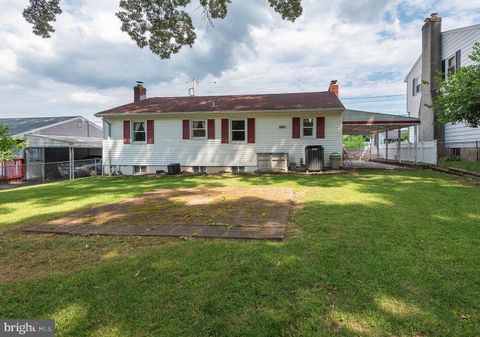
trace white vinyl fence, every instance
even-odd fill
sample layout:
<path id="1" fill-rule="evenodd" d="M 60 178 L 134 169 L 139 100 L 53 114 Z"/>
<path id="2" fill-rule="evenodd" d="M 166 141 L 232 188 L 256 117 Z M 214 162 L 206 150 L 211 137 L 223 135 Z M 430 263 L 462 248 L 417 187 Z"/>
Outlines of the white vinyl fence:
<path id="1" fill-rule="evenodd" d="M 418 142 L 415 148 L 415 143 L 407 142 L 402 142 L 400 148 L 400 156 L 399 153 L 398 144 L 394 143 L 388 144 L 388 159 L 387 156 L 386 144 L 381 144 L 379 150 L 379 154 L 378 158 L 382 159 L 408 162 L 415 163 L 413 162 L 437 165 L 437 141 L 432 141 L 430 142 Z"/>

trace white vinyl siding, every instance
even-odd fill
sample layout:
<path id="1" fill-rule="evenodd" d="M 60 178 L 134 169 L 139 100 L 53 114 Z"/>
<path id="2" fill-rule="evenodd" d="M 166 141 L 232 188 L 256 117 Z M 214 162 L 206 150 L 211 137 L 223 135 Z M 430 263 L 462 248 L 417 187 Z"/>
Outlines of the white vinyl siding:
<path id="1" fill-rule="evenodd" d="M 328 167 L 330 154 L 334 152 L 342 153 L 342 114 L 338 112 L 314 113 L 300 113 L 280 112 L 274 114 L 270 113 L 246 114 L 211 114 L 199 116 L 192 115 L 166 116 L 152 116 L 147 119 L 154 119 L 154 131 L 155 145 L 135 145 L 123 144 L 123 119 L 108 118 L 112 128 L 112 138 L 104 140 L 103 152 L 106 165 L 124 165 L 142 165 L 162 167 L 172 163 L 179 163 L 183 166 L 219 166 L 229 167 L 234 166 L 257 167 L 257 153 L 289 153 L 289 161 L 299 163 L 300 159 L 304 160 L 304 150 L 306 145 L 322 145 L 325 150 L 325 159 Z M 255 127 L 256 131 L 255 144 L 231 142 L 227 144 L 221 144 L 221 118 L 228 118 L 232 120 L 245 120 L 249 118 L 255 118 Z M 326 120 L 326 137 L 322 139 L 311 138 L 303 139 L 292 139 L 292 117 L 304 118 L 324 116 Z M 215 140 L 182 140 L 182 119 L 198 120 L 215 119 Z"/>
<path id="2" fill-rule="evenodd" d="M 461 50 L 461 67 L 470 65 L 474 62 L 468 57 L 473 51 L 473 46 L 476 42 L 480 42 L 480 25 L 479 25 L 446 32 L 442 34 L 442 44 L 443 48 L 442 55 L 442 59 L 449 60 L 447 59 L 455 55 L 456 51 Z M 445 140 L 447 144 L 447 147 L 473 147 L 476 145 L 473 142 L 480 140 L 480 128 L 469 128 L 463 123 L 459 123 L 457 124 L 447 124 L 445 128 Z"/>
<path id="3" fill-rule="evenodd" d="M 406 98 L 407 108 L 407 113 L 410 113 L 410 117 L 419 118 L 419 113 L 421 97 L 421 91 L 413 96 L 413 78 L 421 78 L 422 68 L 421 56 L 417 61 L 412 69 L 406 79 L 407 89 L 406 95 L 407 99 Z M 409 131 L 409 138 L 410 142 L 414 142 L 414 128 L 410 126 Z"/>
<path id="4" fill-rule="evenodd" d="M 454 56 L 458 50 L 461 50 L 461 66 L 472 65 L 472 60 L 468 57 L 473 51 L 473 46 L 476 42 L 480 42 L 480 25 L 462 28 L 442 33 L 442 59 L 448 62 L 448 58 Z M 480 140 L 480 128 L 470 128 L 461 123 L 453 125 L 448 123 L 445 127 L 445 139 L 447 147 L 453 147 L 457 146 L 464 147 L 470 147 L 475 145 L 472 142 Z M 420 55 L 419 59 L 415 64 L 406 78 L 407 108 L 407 113 L 409 112 L 412 117 L 418 117 L 420 105 L 421 93 L 412 96 L 412 89 L 413 78 L 420 77 L 422 64 Z M 413 127 L 409 128 L 409 138 L 411 142 L 415 141 Z"/>

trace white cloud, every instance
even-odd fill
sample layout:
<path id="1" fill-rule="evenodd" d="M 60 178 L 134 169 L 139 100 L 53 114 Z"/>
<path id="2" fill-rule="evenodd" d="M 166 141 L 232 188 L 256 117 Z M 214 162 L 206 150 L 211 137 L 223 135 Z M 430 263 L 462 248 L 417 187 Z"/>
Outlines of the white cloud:
<path id="1" fill-rule="evenodd" d="M 97 104 L 102 104 L 111 103 L 113 100 L 113 98 L 108 96 L 102 95 L 96 92 L 76 91 L 77 92 L 73 92 L 70 96 L 71 100 L 76 103 Z"/>
<path id="2" fill-rule="evenodd" d="M 237 1 L 232 3 L 228 17 L 209 27 L 200 21 L 200 12 L 194 11 L 193 16 L 198 28 L 198 39 L 192 48 L 187 47 L 169 60 L 161 60 L 147 50 L 139 49 L 120 28 L 120 23 L 114 14 L 118 7 L 118 1 L 102 0 L 63 1 L 64 11 L 55 24 L 56 31 L 51 39 L 41 39 L 31 33 L 31 27 L 22 19 L 21 12 L 26 2 L 22 0 L 0 1 L 0 116 L 64 115 L 71 114 L 92 118 L 94 112 L 132 101 L 132 86 L 136 80 L 145 80 L 149 96 L 187 95 L 192 76 L 200 80 L 200 94 L 312 91 L 325 90 L 332 79 L 340 80 L 342 96 L 370 96 L 405 93 L 403 78 L 420 54 L 422 20 L 432 12 L 438 11 L 444 18 L 444 29 L 451 29 L 480 22 L 480 0 L 346 0 L 330 1 L 304 0 L 304 15 L 294 23 L 281 20 L 280 16 L 269 8 L 266 0 Z M 403 101 L 379 104 L 361 105 L 365 109 L 404 113 Z"/>

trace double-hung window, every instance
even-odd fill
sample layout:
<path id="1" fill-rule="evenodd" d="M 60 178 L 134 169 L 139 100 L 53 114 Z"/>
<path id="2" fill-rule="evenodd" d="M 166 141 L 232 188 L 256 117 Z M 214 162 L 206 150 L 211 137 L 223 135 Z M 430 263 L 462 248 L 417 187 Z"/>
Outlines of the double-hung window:
<path id="1" fill-rule="evenodd" d="M 206 136 L 206 122 L 204 121 L 192 121 L 192 138 L 205 138 Z"/>
<path id="2" fill-rule="evenodd" d="M 302 123 L 303 137 L 313 137 L 314 133 L 314 119 L 312 118 L 304 118 Z"/>
<path id="3" fill-rule="evenodd" d="M 232 141 L 237 141 L 241 142 L 246 140 L 246 124 L 245 120 L 232 120 L 231 123 L 231 135 Z"/>
<path id="4" fill-rule="evenodd" d="M 448 58 L 448 63 L 447 68 L 448 66 L 448 72 L 447 70 L 448 75 L 450 75 L 455 74 L 456 70 L 456 56 L 451 56 L 453 57 Z"/>
<path id="5" fill-rule="evenodd" d="M 413 79 L 412 84 L 412 95 L 414 96 L 421 92 L 421 78 L 419 77 L 417 77 Z"/>
<path id="6" fill-rule="evenodd" d="M 133 141 L 136 142 L 145 142 L 146 140 L 146 129 L 145 122 L 143 121 L 141 122 L 133 122 Z"/>

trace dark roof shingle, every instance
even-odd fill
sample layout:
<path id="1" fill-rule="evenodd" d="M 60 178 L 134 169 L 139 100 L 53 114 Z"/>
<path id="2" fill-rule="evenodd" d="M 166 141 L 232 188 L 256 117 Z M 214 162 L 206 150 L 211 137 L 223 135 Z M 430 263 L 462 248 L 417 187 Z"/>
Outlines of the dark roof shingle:
<path id="1" fill-rule="evenodd" d="M 244 95 L 210 96 L 162 97 L 149 98 L 142 101 L 128 104 L 97 113 L 95 116 L 122 115 L 127 114 L 160 113 L 213 112 L 240 111 L 269 111 L 315 109 L 333 110 L 334 109 L 343 110 L 344 106 L 333 92 L 324 92 L 289 93 L 281 94 L 260 94 Z"/>

